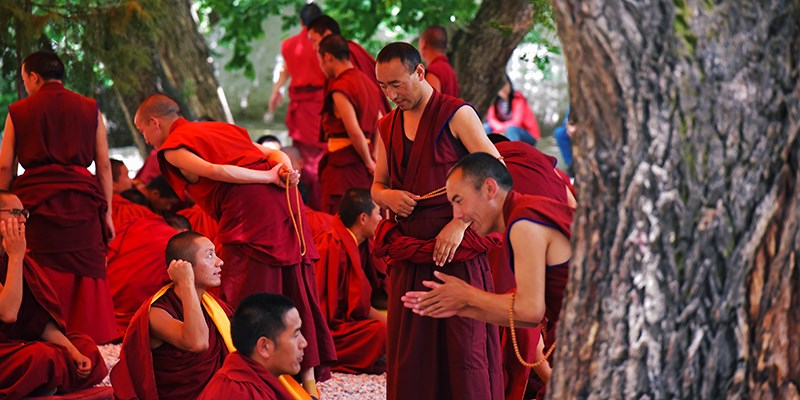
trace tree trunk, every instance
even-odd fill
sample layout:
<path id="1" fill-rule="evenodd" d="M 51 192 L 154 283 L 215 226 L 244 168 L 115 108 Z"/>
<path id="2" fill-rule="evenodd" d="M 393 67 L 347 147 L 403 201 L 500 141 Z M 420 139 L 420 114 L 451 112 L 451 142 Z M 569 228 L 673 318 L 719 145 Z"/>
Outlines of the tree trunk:
<path id="1" fill-rule="evenodd" d="M 800 347 L 794 342 L 800 335 L 800 277 L 795 267 L 799 245 L 800 177 L 798 170 L 800 119 L 800 3 L 795 0 L 750 1 L 648 0 L 637 2 L 613 0 L 553 0 L 568 66 L 570 92 L 579 127 L 575 143 L 575 167 L 580 201 L 573 225 L 573 268 L 561 318 L 554 370 L 549 391 L 551 398 L 703 398 L 797 398 L 800 381 Z"/>
<path id="2" fill-rule="evenodd" d="M 450 46 L 450 57 L 460 84 L 461 97 L 472 104 L 478 111 L 480 115 L 484 115 L 502 84 L 506 65 L 513 51 L 531 28 L 534 9 L 529 0 L 484 0 L 475 17 L 465 29 L 456 32 Z"/>

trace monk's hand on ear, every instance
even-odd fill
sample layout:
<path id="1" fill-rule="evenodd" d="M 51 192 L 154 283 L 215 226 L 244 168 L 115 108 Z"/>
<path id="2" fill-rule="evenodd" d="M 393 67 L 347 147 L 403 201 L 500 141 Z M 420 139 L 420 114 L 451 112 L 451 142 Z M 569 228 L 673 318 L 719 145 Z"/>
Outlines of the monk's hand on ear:
<path id="1" fill-rule="evenodd" d="M 435 318 L 446 318 L 454 316 L 468 306 L 468 300 L 470 292 L 473 288 L 461 279 L 442 273 L 438 271 L 434 271 L 434 276 L 441 281 L 423 281 L 422 284 L 432 290 L 428 292 L 408 292 L 401 299 L 406 307 L 411 308 L 413 312 L 423 316 L 427 316 Z"/>
<path id="2" fill-rule="evenodd" d="M 414 194 L 403 190 L 390 190 L 392 189 L 384 191 L 382 196 L 383 200 L 386 204 L 393 212 L 401 217 L 408 217 L 414 209 L 420 196 Z"/>
<path id="3" fill-rule="evenodd" d="M 3 247 L 10 258 L 16 258 L 21 259 L 24 257 L 26 249 L 25 224 L 14 218 L 10 218 L 0 222 L 0 233 L 2 233 L 3 238 L 2 243 Z"/>
<path id="4" fill-rule="evenodd" d="M 433 253 L 433 260 L 436 265 L 440 267 L 452 261 L 461 242 L 463 240 L 464 234 L 469 225 L 455 218 L 445 225 L 436 237 L 435 247 Z"/>
<path id="5" fill-rule="evenodd" d="M 190 287 L 194 287 L 194 273 L 190 262 L 182 260 L 171 260 L 168 270 L 168 274 L 171 280 L 178 286 Z"/>
<path id="6" fill-rule="evenodd" d="M 86 378 L 90 373 L 92 368 L 92 364 L 89 358 L 80 353 L 76 351 L 71 355 L 76 366 L 77 370 L 77 375 L 81 378 Z"/>

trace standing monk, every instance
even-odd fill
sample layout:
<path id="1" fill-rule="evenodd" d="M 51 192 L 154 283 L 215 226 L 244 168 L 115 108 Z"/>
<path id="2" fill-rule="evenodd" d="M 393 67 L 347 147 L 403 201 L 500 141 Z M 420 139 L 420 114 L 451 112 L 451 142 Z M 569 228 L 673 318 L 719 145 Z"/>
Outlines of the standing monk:
<path id="1" fill-rule="evenodd" d="M 481 290 L 454 276 L 436 271 L 435 276 L 442 282 L 426 281 L 423 285 L 434 290 L 429 292 L 415 291 L 406 293 L 403 299 L 405 305 L 420 315 L 441 318 L 457 315 L 513 328 L 517 326 L 538 328 L 545 340 L 532 344 L 537 350 L 536 358 L 525 360 L 526 366 L 533 367 L 546 384 L 549 379 L 556 330 L 569 271 L 568 267 L 571 256 L 570 229 L 574 209 L 565 202 L 542 196 L 524 195 L 512 190 L 512 178 L 505 166 L 489 154 L 471 154 L 463 159 L 452 169 L 447 180 L 447 195 L 453 206 L 454 217 L 471 224 L 480 235 L 504 231 L 510 261 L 515 273 L 517 290 L 504 294 L 495 294 Z"/>
<path id="2" fill-rule="evenodd" d="M 29 97 L 10 105 L 0 156 L 0 189 L 11 189 L 33 214 L 27 225 L 34 234 L 28 241 L 31 256 L 41 265 L 56 289 L 68 330 L 86 332 L 98 343 L 106 343 L 115 337 L 112 300 L 106 277 L 105 255 L 107 241 L 114 236 L 111 208 L 112 178 L 105 127 L 95 101 L 65 89 L 63 85 L 64 65 L 54 53 L 39 51 L 23 59 L 21 74 Z M 16 169 L 15 158 L 25 169 L 24 174 L 11 182 Z M 86 169 L 94 160 L 96 168 L 96 177 Z"/>
<path id="3" fill-rule="evenodd" d="M 390 399 L 500 399 L 503 394 L 497 329 L 485 323 L 460 317 L 438 320 L 421 318 L 403 307 L 400 297 L 404 292 L 424 289 L 422 281 L 432 279 L 434 270 L 439 269 L 466 280 L 472 285 L 488 291 L 493 290 L 491 273 L 484 249 L 471 252 L 468 258 L 454 258 L 457 249 L 480 244 L 466 223 L 452 217 L 452 208 L 441 194 L 448 169 L 467 153 L 480 151 L 500 156 L 484 133 L 476 111 L 462 100 L 435 92 L 425 79 L 425 72 L 418 51 L 407 43 L 396 42 L 388 45 L 378 55 L 376 73 L 384 93 L 399 107 L 380 120 L 380 129 L 385 146 L 379 150 L 372 194 L 377 205 L 390 209 L 399 222 L 402 235 L 424 240 L 435 238 L 435 244 L 426 264 L 395 260 L 389 265 L 388 290 L 387 392 Z M 376 247 L 385 245 L 376 241 Z"/>
<path id="4" fill-rule="evenodd" d="M 171 98 L 158 94 L 145 99 L 135 115 L 135 124 L 148 142 L 158 148 L 161 171 L 177 193 L 189 193 L 203 210 L 218 222 L 218 240 L 221 245 L 220 254 L 228 264 L 223 270 L 221 293 L 223 300 L 235 307 L 243 297 L 256 292 L 284 293 L 295 302 L 304 322 L 303 334 L 309 340 L 309 348 L 304 359 L 304 380 L 310 391 L 315 393 L 313 367 L 335 360 L 335 352 L 330 334 L 318 305 L 313 262 L 319 257 L 307 224 L 301 222 L 302 202 L 294 189 L 300 174 L 292 169 L 288 157 L 280 151 L 253 144 L 246 130 L 230 124 L 218 122 L 189 122 L 180 116 L 177 104 Z M 285 186 L 288 178 L 291 187 L 289 200 Z"/>
<path id="5" fill-rule="evenodd" d="M 353 67 L 349 59 L 349 52 L 346 40 L 341 35 L 328 35 L 320 42 L 318 53 L 320 65 L 328 78 L 322 117 L 322 130 L 328 145 L 328 152 L 324 157 L 320 167 L 320 179 L 322 187 L 321 210 L 332 214 L 336 213 L 342 194 L 350 188 L 370 188 L 375 170 L 374 152 L 380 145 L 380 137 L 376 134 L 378 119 L 383 115 L 379 110 L 384 95 L 362 72 Z M 376 138 L 377 144 L 371 145 Z"/>
<path id="6" fill-rule="evenodd" d="M 278 80 L 274 83 L 268 109 L 271 113 L 284 101 L 279 89 L 291 78 L 289 85 L 289 104 L 286 117 L 286 125 L 294 146 L 298 148 L 305 163 L 303 171 L 304 182 L 308 185 L 312 195 L 312 208 L 319 209 L 317 202 L 319 195 L 318 167 L 326 145 L 320 141 L 320 114 L 322 110 L 325 78 L 316 60 L 315 46 L 308 40 L 307 29 L 311 21 L 323 14 L 316 3 L 310 3 L 303 6 L 300 12 L 301 32 L 285 40 L 281 45 L 281 52 L 284 62 Z"/>
<path id="7" fill-rule="evenodd" d="M 424 31 L 419 39 L 419 50 L 426 65 L 426 79 L 434 89 L 442 93 L 455 97 L 459 97 L 460 95 L 458 80 L 446 54 L 447 48 L 447 32 L 442 26 L 431 26 Z"/>
<path id="8" fill-rule="evenodd" d="M 2 242 L 0 249 L 0 366 L 0 398 L 20 399 L 32 395 L 45 395 L 57 392 L 64 393 L 90 387 L 102 381 L 107 373 L 106 365 L 94 341 L 86 335 L 74 332 L 66 333 L 55 290 L 41 269 L 26 253 L 25 223 L 29 214 L 17 197 L 9 192 L 0 190 L 0 235 Z"/>

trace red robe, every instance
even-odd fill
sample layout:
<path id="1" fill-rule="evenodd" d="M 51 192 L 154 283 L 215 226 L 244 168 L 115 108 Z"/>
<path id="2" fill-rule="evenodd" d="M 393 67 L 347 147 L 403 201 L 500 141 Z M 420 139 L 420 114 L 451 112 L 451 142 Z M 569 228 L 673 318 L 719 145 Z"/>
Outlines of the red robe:
<path id="1" fill-rule="evenodd" d="M 26 256 L 23 263 L 23 297 L 18 316 L 18 321 L 13 324 L 0 323 L 0 398 L 22 398 L 36 390 L 58 389 L 59 393 L 66 393 L 90 387 L 101 382 L 108 372 L 104 361 L 94 341 L 85 334 L 72 332 L 66 333 L 55 290 L 45 274 L 32 258 Z M 62 346 L 42 341 L 41 336 L 47 323 L 53 321 L 79 351 L 92 362 L 92 370 L 87 378 L 79 378 L 74 362 L 68 351 Z M 0 278 L 4 285 L 7 275 L 8 256 L 4 255 L 0 260 Z"/>
<path id="2" fill-rule="evenodd" d="M 259 292 L 281 293 L 293 300 L 303 321 L 302 332 L 308 342 L 302 366 L 306 368 L 319 365 L 335 360 L 335 351 L 330 333 L 318 305 L 313 263 L 319 258 L 307 222 L 298 227 L 305 241 L 306 254 L 301 256 L 301 242 L 295 232 L 286 198 L 286 190 L 276 185 L 252 184 L 231 184 L 200 178 L 198 182 L 191 184 L 184 180 L 179 170 L 164 160 L 163 151 L 185 147 L 208 162 L 224 165 L 235 165 L 257 170 L 267 170 L 273 167 L 273 163 L 265 159 L 263 154 L 252 142 L 246 130 L 230 124 L 215 122 L 190 122 L 180 118 L 171 127 L 169 136 L 159 150 L 162 173 L 178 194 L 187 190 L 201 208 L 219 223 L 218 237 L 221 244 L 220 257 L 226 263 L 222 270 L 221 298 L 234 307 L 247 295 Z M 291 211 L 296 219 L 302 211 L 302 203 L 293 189 L 291 195 Z"/>
<path id="3" fill-rule="evenodd" d="M 333 227 L 317 237 L 315 241 L 321 256 L 316 265 L 317 286 L 319 290 L 319 301 L 334 340 L 338 360 L 332 367 L 333 371 L 349 373 L 383 373 L 386 365 L 376 365 L 377 360 L 386 353 L 386 327 L 382 322 L 369 318 L 372 289 L 363 269 L 358 245 L 354 236 L 344 225 L 340 219 L 336 217 Z"/>
<path id="4" fill-rule="evenodd" d="M 232 313 L 231 309 L 223 302 L 206 293 L 203 300 L 202 307 L 209 331 L 209 347 L 205 352 L 197 353 L 180 350 L 165 342 L 160 347 L 150 350 L 150 341 L 149 315 L 151 307 L 161 308 L 178 320 L 183 321 L 183 306 L 173 287 L 169 284 L 141 306 L 132 319 L 123 341 L 118 364 L 111 370 L 111 380 L 116 399 L 131 399 L 150 400 L 162 398 L 167 399 L 195 399 L 222 364 L 232 346 L 230 342 L 230 325 L 212 318 L 211 311 L 217 311 L 217 318 L 227 320 Z M 208 304 L 216 304 L 215 308 Z"/>
<path id="5" fill-rule="evenodd" d="M 350 53 L 350 60 L 354 67 L 366 75 L 375 88 L 377 88 L 380 94 L 381 92 L 379 108 L 384 115 L 388 114 L 391 110 L 391 107 L 386 97 L 382 92 L 378 83 L 375 70 L 376 62 L 374 58 L 364 48 L 354 41 L 348 39 L 348 49 Z"/>
<path id="6" fill-rule="evenodd" d="M 555 171 L 556 159 L 525 143 L 508 141 L 494 144 L 503 158 L 514 182 L 514 190 L 522 194 L 543 196 L 567 204 L 567 185 Z M 501 345 L 503 352 L 503 365 L 506 399 L 522 399 L 527 387 L 531 387 L 535 393 L 539 389 L 532 386 L 537 377 L 529 385 L 528 380 L 531 370 L 518 362 L 511 343 L 509 328 L 500 326 Z M 508 249 L 504 246 L 489 252 L 489 260 L 492 267 L 495 288 L 498 293 L 506 293 L 516 289 L 516 281 L 509 262 Z M 539 339 L 540 330 L 528 328 L 516 328 L 516 334 L 519 348 L 525 360 L 533 360 L 536 356 L 536 344 Z"/>
<path id="7" fill-rule="evenodd" d="M 307 223 L 310 229 L 314 241 L 316 241 L 316 237 L 323 233 L 332 227 L 333 223 L 336 218 L 335 216 L 328 213 L 314 210 L 307 206 L 304 206 L 304 219 Z"/>
<path id="8" fill-rule="evenodd" d="M 233 352 L 226 358 L 222 367 L 214 376 L 197 399 L 200 400 L 235 399 L 284 400 L 295 400 L 292 396 L 283 386 L 279 380 L 262 366 L 250 358 L 243 355 L 238 352 Z"/>
<path id="9" fill-rule="evenodd" d="M 505 241 L 510 244 L 506 246 L 509 257 L 509 264 L 513 270 L 514 260 L 514 251 L 509 241 L 509 233 L 513 225 L 520 220 L 531 221 L 557 230 L 564 235 L 567 239 L 571 239 L 571 226 L 574 210 L 564 202 L 554 200 L 549 197 L 542 196 L 524 195 L 512 190 L 508 195 L 503 206 L 503 215 L 506 226 Z M 528 331 L 534 332 L 529 337 L 527 361 L 535 360 L 535 350 L 540 339 L 540 332 L 544 339 L 544 350 L 548 351 L 555 341 L 557 324 L 562 306 L 564 290 L 567 283 L 569 272 L 569 261 L 560 264 L 546 267 L 545 280 L 545 315 L 541 325 Z M 514 361 L 509 358 L 514 357 L 510 351 L 506 352 L 509 364 Z M 544 387 L 541 387 L 538 398 L 543 398 Z M 552 364 L 553 354 L 547 360 Z"/>
<path id="10" fill-rule="evenodd" d="M 9 108 L 15 131 L 15 154 L 26 171 L 12 182 L 11 188 L 32 215 L 28 220 L 30 254 L 44 269 L 57 291 L 68 329 L 88 334 L 98 343 L 106 343 L 115 336 L 112 302 L 106 278 L 105 260 L 106 242 L 110 234 L 104 218 L 108 206 L 99 182 L 86 168 L 94 161 L 98 112 L 96 102 L 65 89 L 61 83 L 47 81 L 37 93 L 13 104 Z"/>
<path id="11" fill-rule="evenodd" d="M 210 240 L 219 248 L 220 244 L 218 241 L 218 225 L 216 221 L 207 214 L 196 203 L 192 206 L 178 211 L 177 214 L 184 216 L 189 220 L 192 230 L 201 234 Z"/>
<path id="12" fill-rule="evenodd" d="M 129 221 L 144 217 L 155 216 L 156 214 L 146 206 L 134 203 L 118 194 L 114 194 L 112 198 L 112 217 L 115 229 L 115 233 L 119 235 L 120 227 L 127 225 Z"/>
<path id="13" fill-rule="evenodd" d="M 441 85 L 441 93 L 456 97 L 460 97 L 460 91 L 458 81 L 455 72 L 449 62 L 448 56 L 440 55 L 433 60 L 426 68 L 426 75 L 429 74 L 436 76 L 439 80 Z"/>
<path id="14" fill-rule="evenodd" d="M 163 218 L 152 213 L 151 215 L 132 219 L 121 225 L 115 225 L 117 232 L 115 239 L 110 243 L 107 256 L 108 264 L 108 279 L 113 298 L 118 338 L 123 336 L 133 315 L 150 296 L 170 281 L 167 271 L 165 256 L 167 241 L 178 232 L 166 223 Z"/>
<path id="15" fill-rule="evenodd" d="M 337 138 L 349 138 L 344 122 L 335 113 L 333 94 L 339 93 L 345 96 L 354 108 L 359 126 L 364 134 L 365 139 L 372 140 L 377 127 L 379 109 L 383 96 L 382 92 L 370 82 L 364 74 L 355 68 L 344 71 L 336 77 L 327 82 L 322 119 L 322 130 L 325 140 Z M 344 192 L 351 188 L 371 188 L 373 177 L 353 145 L 326 154 L 320 164 L 321 202 L 321 210 L 335 215 L 338 210 L 338 204 Z"/>
<path id="16" fill-rule="evenodd" d="M 498 332 L 496 327 L 473 319 L 457 317 L 442 319 L 422 317 L 403 307 L 399 297 L 407 291 L 428 291 L 422 284 L 422 280 L 434 280 L 433 271 L 438 270 L 456 276 L 472 285 L 487 291 L 493 291 L 491 272 L 485 254 L 479 254 L 472 258 L 458 263 L 450 263 L 439 269 L 431 261 L 424 263 L 389 260 L 389 280 L 387 363 L 387 393 L 389 399 L 500 399 L 503 393 Z M 422 195 L 444 186 L 447 172 L 468 150 L 451 135 L 447 124 L 459 107 L 467 105 L 463 101 L 434 91 L 423 113 L 414 142 L 407 141 L 403 131 L 402 110 L 396 109 L 381 120 L 380 125 L 386 150 L 391 188 Z M 444 195 L 418 202 L 414 211 L 409 217 L 400 220 L 400 232 L 404 235 L 425 240 L 434 238 L 453 217 L 452 207 Z M 376 238 L 376 248 L 386 245 Z M 464 237 L 475 235 L 472 230 L 468 230 Z M 410 147 L 404 161 L 404 149 Z"/>
<path id="17" fill-rule="evenodd" d="M 134 179 L 142 182 L 145 184 L 149 184 L 154 178 L 160 175 L 158 163 L 157 152 L 154 148 L 148 156 L 144 161 L 142 166 L 136 174 Z"/>

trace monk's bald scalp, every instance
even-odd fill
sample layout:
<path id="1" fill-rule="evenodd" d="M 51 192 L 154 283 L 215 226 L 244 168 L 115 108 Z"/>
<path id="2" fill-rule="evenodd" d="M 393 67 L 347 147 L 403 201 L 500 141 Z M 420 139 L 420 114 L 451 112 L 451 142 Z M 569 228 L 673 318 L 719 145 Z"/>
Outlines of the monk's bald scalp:
<path id="1" fill-rule="evenodd" d="M 441 52 L 446 52 L 447 48 L 447 31 L 441 26 L 436 25 L 429 27 L 422 33 L 421 38 L 425 41 L 427 45 Z"/>
<path id="2" fill-rule="evenodd" d="M 180 107 L 174 100 L 167 96 L 162 94 L 155 94 L 146 98 L 140 105 L 137 111 L 138 118 L 147 118 L 151 116 L 158 117 L 162 117 L 175 114 L 178 115 L 180 111 Z"/>
<path id="3" fill-rule="evenodd" d="M 8 190 L 0 190 L 0 202 L 3 206 L 3 208 L 7 208 L 8 207 L 4 207 L 8 204 L 8 200 L 12 197 L 16 197 L 16 195 L 12 192 Z"/>

